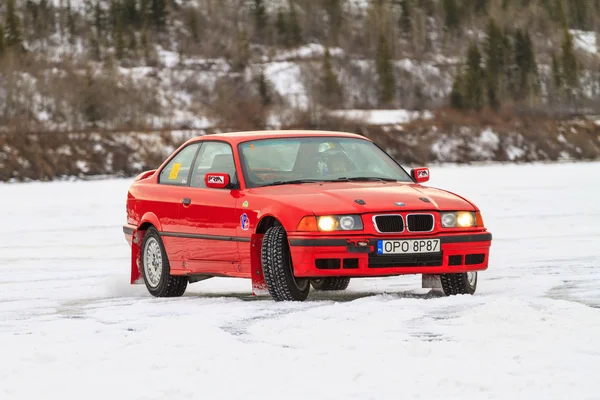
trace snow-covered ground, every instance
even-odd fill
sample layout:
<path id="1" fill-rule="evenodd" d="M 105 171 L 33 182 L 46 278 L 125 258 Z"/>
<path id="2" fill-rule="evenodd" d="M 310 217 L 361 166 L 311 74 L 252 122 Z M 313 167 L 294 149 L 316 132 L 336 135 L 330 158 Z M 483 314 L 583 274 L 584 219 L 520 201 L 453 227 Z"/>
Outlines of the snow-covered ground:
<path id="1" fill-rule="evenodd" d="M 213 279 L 191 285 L 183 298 L 165 300 L 150 297 L 143 286 L 128 286 L 128 247 L 121 230 L 125 215 L 124 202 L 129 180 L 0 185 L 0 199 L 4 228 L 0 232 L 0 400 L 57 399 L 263 399 L 267 398 L 306 399 L 436 399 L 597 399 L 600 394 L 600 201 L 600 163 L 543 165 L 448 166 L 432 168 L 432 185 L 454 190 L 475 201 L 482 208 L 485 221 L 494 236 L 490 269 L 481 274 L 476 296 L 441 297 L 420 287 L 420 277 L 413 276 L 352 281 L 347 292 L 339 294 L 313 294 L 305 304 L 275 303 L 267 297 L 252 298 L 247 280 Z"/>

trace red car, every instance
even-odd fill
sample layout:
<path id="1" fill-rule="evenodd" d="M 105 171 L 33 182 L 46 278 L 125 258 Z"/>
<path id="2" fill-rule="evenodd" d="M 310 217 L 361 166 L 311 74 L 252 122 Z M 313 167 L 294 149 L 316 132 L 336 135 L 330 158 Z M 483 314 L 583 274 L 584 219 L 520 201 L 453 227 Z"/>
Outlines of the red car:
<path id="1" fill-rule="evenodd" d="M 144 282 L 150 294 L 160 297 L 182 296 L 188 284 L 216 276 L 251 278 L 254 294 L 268 292 L 276 301 L 304 301 L 311 287 L 316 290 L 345 290 L 351 278 L 423 274 L 423 287 L 440 287 L 446 295 L 474 294 L 477 284 L 477 271 L 487 270 L 492 235 L 486 230 L 478 207 L 459 195 L 420 184 L 429 180 L 428 168 L 416 168 L 408 172 L 371 140 L 356 134 L 320 131 L 264 131 L 215 134 L 193 138 L 182 145 L 158 169 L 141 173 L 129 188 L 127 200 L 127 223 L 123 229 L 131 248 L 131 284 Z"/>

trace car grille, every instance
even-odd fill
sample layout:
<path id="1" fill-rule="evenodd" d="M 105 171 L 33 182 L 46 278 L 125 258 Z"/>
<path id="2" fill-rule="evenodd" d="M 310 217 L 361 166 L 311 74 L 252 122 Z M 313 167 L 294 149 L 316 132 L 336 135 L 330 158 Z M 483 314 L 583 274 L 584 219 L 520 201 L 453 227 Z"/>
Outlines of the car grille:
<path id="1" fill-rule="evenodd" d="M 428 232 L 433 230 L 434 224 L 434 217 L 430 214 L 411 214 L 407 216 L 407 222 L 408 230 L 412 232 Z"/>
<path id="2" fill-rule="evenodd" d="M 401 215 L 380 215 L 374 217 L 374 221 L 376 229 L 380 232 L 385 233 L 399 232 L 403 232 L 404 228 L 404 223 Z"/>

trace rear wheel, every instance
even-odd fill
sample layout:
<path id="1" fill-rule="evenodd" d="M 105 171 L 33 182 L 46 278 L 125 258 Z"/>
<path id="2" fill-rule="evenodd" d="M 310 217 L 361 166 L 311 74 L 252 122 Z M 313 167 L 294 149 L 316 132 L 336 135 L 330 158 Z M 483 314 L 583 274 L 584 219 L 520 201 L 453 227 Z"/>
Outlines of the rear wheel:
<path id="1" fill-rule="evenodd" d="M 170 275 L 170 266 L 168 258 L 158 231 L 154 228 L 149 228 L 146 232 L 142 246 L 142 275 L 148 291 L 155 297 L 178 297 L 183 295 L 187 287 L 188 280 L 187 277 L 177 276 Z"/>
<path id="2" fill-rule="evenodd" d="M 325 291 L 332 291 L 345 290 L 348 286 L 350 281 L 350 277 L 330 277 L 326 278 L 311 279 L 311 283 L 312 287 L 316 290 Z"/>
<path id="3" fill-rule="evenodd" d="M 443 290 L 446 296 L 462 294 L 469 294 L 471 295 L 475 293 L 477 285 L 477 271 L 469 271 L 471 272 L 452 274 L 441 274 L 440 279 Z"/>
<path id="4" fill-rule="evenodd" d="M 265 280 L 269 293 L 275 301 L 304 301 L 308 296 L 310 288 L 310 280 L 307 278 L 295 278 L 293 271 L 293 265 L 287 240 L 287 235 L 283 226 L 273 226 L 267 230 L 263 238 L 262 245 L 262 267 Z"/>

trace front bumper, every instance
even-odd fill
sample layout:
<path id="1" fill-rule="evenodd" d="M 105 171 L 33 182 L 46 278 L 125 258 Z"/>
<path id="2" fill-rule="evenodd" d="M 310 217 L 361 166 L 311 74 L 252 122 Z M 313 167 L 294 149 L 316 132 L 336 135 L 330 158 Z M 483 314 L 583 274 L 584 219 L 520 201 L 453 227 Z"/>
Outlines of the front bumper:
<path id="1" fill-rule="evenodd" d="M 400 275 L 409 274 L 437 274 L 487 270 L 492 236 L 490 232 L 479 232 L 407 237 L 383 237 L 367 236 L 347 238 L 331 236 L 327 237 L 290 236 L 289 240 L 294 273 L 298 277 L 316 277 L 339 276 L 362 277 Z M 404 254 L 377 254 L 377 240 L 404 240 L 406 239 L 440 239 L 441 251 L 434 253 Z"/>

